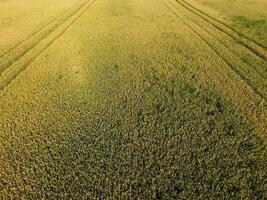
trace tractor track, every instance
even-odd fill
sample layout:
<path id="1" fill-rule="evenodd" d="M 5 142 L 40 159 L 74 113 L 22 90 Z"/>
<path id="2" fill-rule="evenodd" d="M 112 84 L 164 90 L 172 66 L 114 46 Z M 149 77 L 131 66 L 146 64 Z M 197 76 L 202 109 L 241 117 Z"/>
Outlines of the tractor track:
<path id="1" fill-rule="evenodd" d="M 231 37 L 252 52 L 257 56 L 266 61 L 267 59 L 266 47 L 257 43 L 253 41 L 243 34 L 239 33 L 229 26 L 212 17 L 205 13 L 206 14 L 202 14 L 205 12 L 199 10 L 192 6 L 191 5 L 189 9 L 189 5 L 186 1 L 186 4 L 185 1 L 175 0 L 178 3 L 186 9 L 193 13 L 197 15 L 208 23 L 213 26 L 217 29 L 225 34 L 226 34 Z M 228 31 L 224 29 L 226 28 L 230 29 L 231 33 Z M 220 25 L 224 26 L 224 28 L 220 27 Z M 212 20 L 216 21 L 214 22 L 210 21 Z M 236 34 L 237 36 L 233 35 Z M 218 24 L 215 23 L 217 22 Z"/>
<path id="2" fill-rule="evenodd" d="M 0 75 L 10 66 L 17 61 L 33 48 L 37 45 L 38 45 L 40 41 L 50 35 L 50 34 L 64 23 L 86 5 L 89 1 L 87 0 L 80 3 L 76 4 L 64 12 L 58 17 L 53 21 L 46 26 L 42 28 L 26 40 L 20 43 L 14 47 L 9 51 L 2 56 L 1 55 L 0 62 Z"/>
<path id="3" fill-rule="evenodd" d="M 75 6 L 78 4 L 78 3 L 74 5 L 68 8 L 67 8 L 59 14 L 57 16 L 53 17 L 54 18 L 50 20 L 37 30 L 36 30 L 24 39 L 16 44 L 12 47 L 10 48 L 5 52 L 0 55 L 0 60 L 5 56 L 6 56 L 12 51 L 17 48 L 21 45 L 26 42 L 33 37 L 39 33 L 50 25 L 58 19 L 63 16 Z"/>
<path id="4" fill-rule="evenodd" d="M 196 22 L 198 21 L 194 19 L 192 19 L 186 14 L 182 12 L 179 12 L 189 20 L 195 24 L 201 29 L 205 31 L 207 33 L 213 37 L 225 48 L 233 54 L 239 59 L 239 61 L 243 62 L 244 66 L 242 66 L 250 69 L 248 70 L 254 70 L 260 77 L 264 79 L 267 78 L 263 70 L 258 69 L 256 65 L 261 65 L 258 63 L 252 63 L 240 56 L 235 50 L 235 49 L 228 46 L 227 45 L 218 35 L 214 33 L 210 30 L 207 30 L 209 29 L 204 27 L 206 26 L 202 26 L 200 22 Z M 177 9 L 173 2 L 169 1 L 170 4 L 172 4 L 172 6 L 176 8 L 177 12 L 178 11 L 178 7 Z M 233 42 L 233 38 L 227 35 L 231 41 L 228 42 Z"/>
<path id="5" fill-rule="evenodd" d="M 259 91 L 257 87 L 244 75 L 238 70 L 236 68 L 234 65 L 223 57 L 216 48 L 215 48 L 200 34 L 187 22 L 172 9 L 164 0 L 161 0 L 163 3 L 167 8 L 169 10 L 183 23 L 196 35 L 210 48 L 214 51 L 217 56 L 236 74 L 241 80 L 253 90 L 256 95 L 257 95 L 262 99 L 266 101 L 265 96 L 261 93 L 263 92 Z M 171 4 L 169 0 L 165 0 L 170 4 L 173 6 L 175 5 Z M 176 7 L 172 7 L 176 10 L 177 9 Z"/>
<path id="6" fill-rule="evenodd" d="M 252 42 L 257 45 L 266 50 L 267 48 L 267 46 L 266 46 L 247 36 L 243 33 L 237 30 L 225 23 L 213 17 L 199 9 L 195 7 L 189 3 L 184 0 L 180 0 L 181 1 L 189 6 L 195 10 L 199 12 L 209 18 L 224 26 L 228 28 L 235 33 L 241 37 L 242 37 Z M 179 1 L 179 0 L 175 0 L 178 1 Z"/>
<path id="7" fill-rule="evenodd" d="M 7 86 L 15 79 L 41 54 L 56 40 L 62 36 L 66 31 L 78 18 L 84 14 L 87 9 L 97 0 L 88 0 L 77 10 L 63 22 L 47 35 L 43 38 L 33 47 L 29 49 L 15 61 L 5 70 L 4 70 L 0 76 L 0 90 L 3 90 Z"/>
<path id="8" fill-rule="evenodd" d="M 241 79 L 246 79 L 247 84 L 249 81 L 249 85 L 253 85 L 253 88 L 257 88 L 259 94 L 260 92 L 262 97 L 266 96 L 266 80 L 262 72 L 252 66 L 241 58 L 234 50 L 230 48 L 216 35 L 210 31 L 203 27 L 205 27 L 206 26 L 201 25 L 194 20 L 192 19 L 182 12 L 178 12 L 181 13 L 185 19 L 189 20 L 198 27 L 198 29 L 202 30 L 215 39 L 214 41 L 215 43 L 217 39 L 218 45 L 214 44 L 212 44 L 205 39 L 213 48 L 213 50 L 216 49 L 216 53 L 220 55 L 227 64 L 237 73 L 238 71 L 238 75 L 243 78 Z M 178 11 L 178 9 L 171 1 L 167 0 L 174 8 Z M 194 30 L 199 34 L 200 34 L 199 31 Z M 226 58 L 227 56 L 229 57 L 230 56 L 232 58 Z M 219 51 L 220 47 L 222 51 Z M 229 53 L 231 54 L 227 54 L 227 50 Z M 202 36 L 203 40 L 205 37 Z M 225 51 L 226 55 L 222 55 L 224 54 Z M 219 45 L 221 46 L 217 47 L 215 47 Z M 256 86 L 260 84 L 261 82 L 260 86 Z"/>

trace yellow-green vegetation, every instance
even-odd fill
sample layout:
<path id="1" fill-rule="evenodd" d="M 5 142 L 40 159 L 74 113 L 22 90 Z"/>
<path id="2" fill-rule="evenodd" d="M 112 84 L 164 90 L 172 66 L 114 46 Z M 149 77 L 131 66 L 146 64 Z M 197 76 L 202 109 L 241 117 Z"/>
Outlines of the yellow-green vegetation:
<path id="1" fill-rule="evenodd" d="M 208 12 L 199 3 L 183 0 L 116 0 L 34 1 L 34 5 L 27 5 L 17 8 L 19 0 L 0 1 L 0 5 L 7 5 L 5 12 L 16 7 L 18 13 L 24 13 L 27 7 L 34 12 L 45 4 L 55 10 L 49 10 L 50 16 L 58 16 L 43 24 L 33 21 L 31 27 L 36 23 L 40 27 L 28 32 L 19 31 L 15 41 L 9 43 L 1 40 L 2 46 L 7 46 L 0 60 L 0 199 L 217 199 L 266 199 L 267 159 L 266 139 L 267 59 L 266 47 L 252 36 L 246 36 L 240 28 L 230 26 L 231 21 L 220 21 L 213 12 Z M 21 16 L 17 15 L 17 22 L 22 21 Z M 46 21 L 47 16 L 39 19 Z"/>
<path id="2" fill-rule="evenodd" d="M 54 21 L 64 11 L 80 1 L 81 0 L 66 0 L 62 3 L 61 1 L 47 0 L 38 1 L 34 0 L 0 0 L 0 49 L 0 56 L 12 49 L 16 45 L 30 38 L 39 31 L 45 26 Z"/>
<path id="3" fill-rule="evenodd" d="M 204 0 L 188 0 L 186 1 L 196 6 L 202 10 L 221 20 L 235 28 L 240 30 L 244 33 L 260 43 L 267 46 L 267 1 L 263 0 Z"/>

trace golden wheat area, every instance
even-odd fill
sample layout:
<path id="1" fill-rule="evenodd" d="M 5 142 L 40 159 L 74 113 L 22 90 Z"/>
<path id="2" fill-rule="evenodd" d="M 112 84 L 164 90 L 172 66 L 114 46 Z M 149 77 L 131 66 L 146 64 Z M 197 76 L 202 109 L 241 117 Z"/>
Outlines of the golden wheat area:
<path id="1" fill-rule="evenodd" d="M 0 0 L 0 200 L 48 200 L 52 199 L 95 200 L 221 200 L 267 200 L 267 9 L 267 0 L 59 0 Z"/>

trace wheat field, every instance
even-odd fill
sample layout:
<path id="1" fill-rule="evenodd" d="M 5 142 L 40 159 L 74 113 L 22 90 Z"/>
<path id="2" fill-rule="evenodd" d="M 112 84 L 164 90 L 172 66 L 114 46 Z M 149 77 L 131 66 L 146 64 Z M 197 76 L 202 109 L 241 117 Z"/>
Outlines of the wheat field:
<path id="1" fill-rule="evenodd" d="M 0 199 L 115 199 L 164 199 L 226 199 L 263 200 L 267 199 L 267 151 L 266 147 L 267 133 L 267 83 L 266 2 L 262 0 L 233 0 L 91 0 L 0 0 Z"/>

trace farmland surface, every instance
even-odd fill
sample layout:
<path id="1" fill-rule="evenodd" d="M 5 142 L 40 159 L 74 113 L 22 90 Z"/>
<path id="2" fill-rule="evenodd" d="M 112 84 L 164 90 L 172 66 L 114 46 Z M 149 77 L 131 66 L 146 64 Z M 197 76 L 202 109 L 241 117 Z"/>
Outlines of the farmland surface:
<path id="1" fill-rule="evenodd" d="M 267 14 L 265 1 L 238 0 L 231 6 L 228 0 L 216 0 L 217 5 L 208 0 L 59 0 L 0 0 L 0 199 L 165 199 L 234 199 L 267 200 L 267 151 L 266 147 L 267 133 L 267 60 L 265 22 Z M 234 13 L 234 7 L 238 10 L 241 6 L 248 11 Z M 255 13 L 250 9 L 255 6 Z"/>

